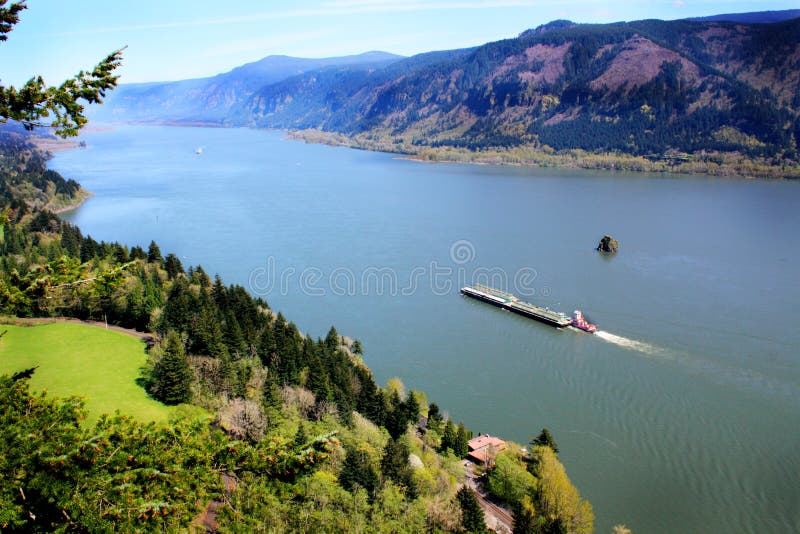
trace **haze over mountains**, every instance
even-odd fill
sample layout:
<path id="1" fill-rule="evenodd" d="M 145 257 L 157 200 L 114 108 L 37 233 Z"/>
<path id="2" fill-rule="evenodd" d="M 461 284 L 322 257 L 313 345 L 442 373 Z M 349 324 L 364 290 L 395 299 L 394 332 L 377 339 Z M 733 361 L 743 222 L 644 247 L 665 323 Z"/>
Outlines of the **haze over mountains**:
<path id="1" fill-rule="evenodd" d="M 162 120 L 214 122 L 224 121 L 232 110 L 241 105 L 257 90 L 267 85 L 307 72 L 334 66 L 338 67 L 357 66 L 363 68 L 379 68 L 403 57 L 383 52 L 367 52 L 358 55 L 317 59 L 297 58 L 279 55 L 266 57 L 260 60 L 237 67 L 228 72 L 211 77 L 170 82 L 159 82 L 121 85 L 110 97 L 104 106 L 93 109 L 95 116 L 103 120 L 117 119 L 125 121 L 139 121 Z"/>
<path id="2" fill-rule="evenodd" d="M 211 78 L 167 83 L 122 85 L 95 114 L 101 120 L 156 122 L 211 122 L 223 125 L 306 129 L 311 128 L 410 146 L 448 146 L 474 148 L 525 146 L 661 155 L 672 151 L 736 151 L 754 156 L 795 160 L 800 131 L 800 18 L 800 10 L 712 16 L 705 20 L 651 21 L 605 24 L 577 24 L 559 20 L 522 33 L 518 37 L 468 49 L 429 53 L 407 58 L 379 52 L 348 57 L 312 60 L 272 56 Z"/>

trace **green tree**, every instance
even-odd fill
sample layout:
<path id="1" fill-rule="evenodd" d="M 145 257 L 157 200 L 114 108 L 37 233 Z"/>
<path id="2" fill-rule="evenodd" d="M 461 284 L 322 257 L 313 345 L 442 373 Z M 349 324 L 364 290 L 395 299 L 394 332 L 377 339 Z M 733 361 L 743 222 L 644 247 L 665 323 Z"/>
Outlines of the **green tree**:
<path id="1" fill-rule="evenodd" d="M 185 354 L 181 337 L 173 331 L 168 334 L 162 356 L 155 365 L 153 371 L 153 380 L 152 389 L 154 396 L 164 403 L 170 405 L 183 403 L 191 401 L 191 392 L 192 372 Z"/>
<path id="2" fill-rule="evenodd" d="M 551 448 L 554 453 L 558 454 L 559 450 L 557 445 L 555 441 L 547 428 L 543 428 L 539 435 L 531 440 L 530 443 L 533 446 L 546 446 Z"/>
<path id="3" fill-rule="evenodd" d="M 458 427 L 456 435 L 455 442 L 453 448 L 453 452 L 457 457 L 462 458 L 466 457 L 469 451 L 468 446 L 469 436 L 467 431 L 463 422 L 461 422 Z"/>
<path id="4" fill-rule="evenodd" d="M 538 490 L 536 506 L 539 516 L 545 523 L 542 527 L 546 532 L 567 532 L 577 534 L 587 534 L 593 531 L 594 514 L 590 503 L 580 497 L 578 490 L 574 487 L 569 479 L 563 466 L 559 461 L 554 451 L 549 446 L 536 446 L 532 452 L 534 470 L 533 474 L 538 480 Z"/>
<path id="5" fill-rule="evenodd" d="M 510 451 L 505 451 L 496 457 L 494 467 L 488 475 L 488 487 L 491 494 L 510 504 L 515 505 L 521 502 L 525 496 L 535 494 L 536 486 L 536 480 L 532 474 L 527 471 L 524 463 L 513 456 Z"/>
<path id="6" fill-rule="evenodd" d="M 378 477 L 366 451 L 354 448 L 346 448 L 346 455 L 339 478 L 340 485 L 348 491 L 353 492 L 359 487 L 364 489 L 372 498 L 379 486 Z"/>
<path id="7" fill-rule="evenodd" d="M 161 252 L 159 247 L 153 239 L 148 247 L 147 256 L 147 260 L 149 263 L 158 262 L 162 262 L 163 260 Z"/>
<path id="8" fill-rule="evenodd" d="M 57 135 L 64 137 L 75 136 L 88 121 L 84 115 L 84 106 L 78 102 L 100 103 L 106 92 L 116 86 L 118 77 L 113 75 L 113 71 L 121 64 L 122 49 L 110 54 L 89 72 L 80 71 L 76 76 L 65 81 L 58 87 L 47 86 L 41 76 L 32 77 L 21 89 L 0 86 L 0 123 L 10 119 L 20 122 L 29 130 L 39 126 L 48 126 L 54 128 Z M 20 13 L 27 8 L 24 0 L 8 4 L 8 0 L 0 0 L 0 41 L 7 41 L 7 35 L 19 21 Z M 41 120 L 53 117 L 47 124 Z"/>
<path id="9" fill-rule="evenodd" d="M 325 339 L 325 344 L 329 350 L 334 351 L 338 348 L 341 342 L 341 338 L 334 326 L 331 327 Z"/>
<path id="10" fill-rule="evenodd" d="M 297 431 L 294 438 L 293 443 L 295 447 L 301 447 L 307 444 L 308 438 L 303 421 L 300 421 Z"/>
<path id="11" fill-rule="evenodd" d="M 529 495 L 525 495 L 518 503 L 512 506 L 513 514 L 513 534 L 539 534 L 541 531 L 536 516 L 533 500 Z"/>
<path id="12" fill-rule="evenodd" d="M 428 421 L 427 428 L 431 429 L 437 432 L 441 431 L 442 417 L 439 406 L 435 403 L 431 403 L 428 410 Z"/>
<path id="13" fill-rule="evenodd" d="M 397 440 L 390 438 L 387 443 L 381 462 L 381 469 L 384 479 L 393 481 L 408 488 L 411 488 L 411 474 L 408 461 L 409 455 L 409 450 L 407 445 L 401 440 Z"/>
<path id="14" fill-rule="evenodd" d="M 484 514 L 472 489 L 466 486 L 462 486 L 456 494 L 462 513 L 462 526 L 468 533 L 475 534 L 481 534 L 487 532 Z"/>
<path id="15" fill-rule="evenodd" d="M 166 271 L 169 278 L 174 279 L 180 274 L 184 274 L 184 269 L 180 260 L 175 254 L 171 253 L 164 259 L 164 267 Z"/>
<path id="16" fill-rule="evenodd" d="M 445 425 L 444 431 L 442 437 L 440 447 L 440 452 L 446 452 L 449 448 L 452 452 L 455 448 L 456 444 L 456 428 L 454 424 L 451 419 L 448 419 Z"/>

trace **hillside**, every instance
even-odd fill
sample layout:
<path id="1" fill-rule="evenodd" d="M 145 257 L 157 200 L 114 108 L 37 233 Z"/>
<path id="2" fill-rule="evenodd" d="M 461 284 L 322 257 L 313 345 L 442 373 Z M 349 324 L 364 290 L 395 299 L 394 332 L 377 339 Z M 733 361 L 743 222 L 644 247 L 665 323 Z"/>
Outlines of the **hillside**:
<path id="1" fill-rule="evenodd" d="M 768 25 L 746 25 L 722 22 L 644 21 L 606 25 L 577 25 L 561 21 L 523 33 L 518 38 L 489 44 L 461 56 L 413 68 L 397 77 L 386 70 L 356 79 L 343 73 L 335 85 L 344 90 L 353 83 L 347 97 L 330 98 L 329 78 L 310 74 L 273 85 L 260 90 L 249 103 L 249 117 L 256 126 L 314 128 L 374 139 L 389 138 L 404 145 L 465 147 L 471 149 L 528 145 L 563 150 L 618 151 L 635 155 L 662 155 L 674 150 L 690 153 L 704 151 L 740 151 L 752 157 L 795 159 L 798 133 L 797 109 L 800 104 L 800 19 Z M 319 103 L 312 111 L 307 108 L 309 102 Z M 390 67 L 399 71 L 406 61 Z"/>
<path id="2" fill-rule="evenodd" d="M 31 209 L 43 208 L 58 212 L 78 205 L 91 195 L 72 179 L 65 179 L 58 174 L 46 168 L 47 154 L 34 146 L 32 139 L 19 124 L 0 124 L 0 197 L 14 200 L 9 208 L 23 214 Z M 4 224 L 7 213 L 0 220 L 0 225 Z"/>

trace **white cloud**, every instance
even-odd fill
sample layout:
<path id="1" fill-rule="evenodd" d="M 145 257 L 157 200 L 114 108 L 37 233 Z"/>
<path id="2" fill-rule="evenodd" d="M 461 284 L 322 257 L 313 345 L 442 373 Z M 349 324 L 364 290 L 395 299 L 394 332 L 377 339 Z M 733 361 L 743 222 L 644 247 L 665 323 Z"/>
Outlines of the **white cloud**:
<path id="1" fill-rule="evenodd" d="M 673 5 L 674 5 L 675 8 L 680 9 L 684 7 L 685 5 L 685 4 L 684 0 L 675 0 Z"/>

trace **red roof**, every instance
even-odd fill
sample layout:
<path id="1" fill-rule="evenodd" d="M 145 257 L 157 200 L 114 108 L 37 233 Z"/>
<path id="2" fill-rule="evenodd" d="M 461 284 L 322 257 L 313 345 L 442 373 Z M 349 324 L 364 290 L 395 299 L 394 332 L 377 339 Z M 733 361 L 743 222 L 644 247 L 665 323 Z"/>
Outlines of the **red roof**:
<path id="1" fill-rule="evenodd" d="M 469 441 L 468 444 L 470 450 L 474 451 L 491 446 L 497 450 L 501 450 L 505 448 L 505 442 L 499 438 L 487 435 L 481 435 Z"/>

